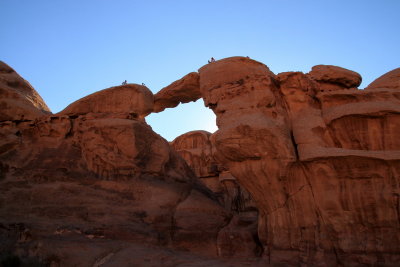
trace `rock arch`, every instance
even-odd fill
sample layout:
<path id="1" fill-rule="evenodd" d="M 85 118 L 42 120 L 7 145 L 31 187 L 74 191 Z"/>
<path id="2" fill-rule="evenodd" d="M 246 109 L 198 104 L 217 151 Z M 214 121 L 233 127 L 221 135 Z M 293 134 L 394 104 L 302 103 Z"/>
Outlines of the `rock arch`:
<path id="1" fill-rule="evenodd" d="M 165 96 L 166 101 L 156 100 L 159 110 L 202 97 L 206 105 L 215 112 L 219 129 L 210 138 L 215 148 L 214 157 L 224 165 L 251 194 L 260 210 L 258 232 L 265 249 L 264 256 L 268 258 L 270 263 L 305 264 L 314 264 L 321 261 L 329 265 L 369 262 L 373 263 L 382 262 L 390 264 L 400 259 L 398 249 L 395 257 L 391 256 L 393 249 L 400 247 L 400 240 L 397 203 L 400 182 L 400 142 L 398 136 L 400 129 L 400 89 L 397 69 L 376 81 L 364 91 L 357 88 L 361 82 L 361 76 L 357 73 L 340 67 L 325 65 L 314 66 L 310 73 L 292 72 L 274 74 L 262 63 L 243 57 L 231 57 L 213 62 L 200 68 L 198 74 L 192 73 L 158 92 L 159 97 Z M 185 84 L 192 85 L 183 90 Z"/>

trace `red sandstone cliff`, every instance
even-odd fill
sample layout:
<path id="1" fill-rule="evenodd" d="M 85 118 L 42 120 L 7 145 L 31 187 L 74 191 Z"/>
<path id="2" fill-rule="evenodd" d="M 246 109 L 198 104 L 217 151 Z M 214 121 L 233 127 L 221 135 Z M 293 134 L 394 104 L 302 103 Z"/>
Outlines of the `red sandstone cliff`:
<path id="1" fill-rule="evenodd" d="M 176 138 L 171 145 L 182 157 L 194 171 L 199 181 L 213 192 L 227 211 L 232 213 L 233 216 L 229 224 L 218 232 L 217 241 L 218 256 L 231 258 L 250 257 L 258 257 L 262 252 L 262 247 L 259 240 L 257 227 L 258 219 L 258 211 L 256 206 L 249 193 L 242 187 L 238 183 L 234 176 L 214 159 L 213 154 L 214 148 L 210 140 L 211 134 L 205 131 L 192 131 Z"/>
<path id="2" fill-rule="evenodd" d="M 365 91 L 357 89 L 362 79 L 359 74 L 339 67 L 322 65 L 314 67 L 310 73 L 291 72 L 274 75 L 264 64 L 245 58 L 235 57 L 216 61 L 199 69 L 199 88 L 206 105 L 212 109 L 217 116 L 218 131 L 210 137 L 215 148 L 214 158 L 234 175 L 241 186 L 250 192 L 259 210 L 258 234 L 264 248 L 264 257 L 272 264 L 342 265 L 377 264 L 392 266 L 400 262 L 399 199 L 400 145 L 398 136 L 400 131 L 400 89 L 397 69 L 374 81 Z"/>
<path id="3" fill-rule="evenodd" d="M 2 92 L 9 89 L 6 96 L 1 98 L 5 106 L 0 126 L 0 261 L 7 261 L 9 257 L 18 257 L 28 264 L 34 260 L 53 266 L 100 266 L 105 263 L 114 266 L 148 266 L 175 265 L 189 261 L 205 261 L 198 255 L 217 256 L 216 237 L 219 231 L 229 223 L 231 216 L 216 200 L 210 191 L 197 182 L 193 173 L 177 153 L 171 149 L 168 142 L 155 133 L 144 121 L 144 116 L 151 112 L 153 107 L 153 95 L 146 87 L 138 85 L 126 85 L 103 90 L 77 101 L 58 114 L 49 114 L 42 111 L 40 105 L 33 105 L 30 95 L 38 95 L 32 87 L 30 94 L 20 94 L 18 88 L 14 94 L 12 90 L 0 83 Z M 24 107 L 26 116 L 21 120 L 20 107 Z M 12 94 L 19 96 L 11 100 L 7 97 Z M 7 75 L 0 72 L 1 80 Z M 177 253 L 170 254 L 173 248 Z"/>
<path id="4" fill-rule="evenodd" d="M 3 62 L 0 71 L 0 99 L 2 107 L 0 127 L 0 252 L 17 255 L 26 261 L 32 258 L 58 266 L 131 266 L 174 266 L 194 263 L 220 266 L 233 263 L 225 258 L 239 257 L 234 261 L 239 265 L 315 265 L 319 266 L 350 265 L 372 265 L 395 266 L 400 262 L 400 176 L 400 81 L 397 69 L 380 77 L 364 90 L 357 89 L 361 81 L 360 74 L 339 67 L 323 65 L 316 66 L 308 73 L 288 72 L 275 75 L 262 63 L 247 58 L 235 57 L 214 62 L 170 85 L 154 95 L 144 86 L 128 85 L 106 89 L 77 101 L 58 114 L 51 114 L 36 91 Z M 217 114 L 218 131 L 211 135 L 204 132 L 188 133 L 171 143 L 177 152 L 145 123 L 144 117 L 153 110 L 157 112 L 200 98 Z M 239 196 L 238 189 L 251 195 L 238 197 L 246 204 L 239 209 L 231 199 Z M 246 206 L 258 216 L 246 219 Z"/>

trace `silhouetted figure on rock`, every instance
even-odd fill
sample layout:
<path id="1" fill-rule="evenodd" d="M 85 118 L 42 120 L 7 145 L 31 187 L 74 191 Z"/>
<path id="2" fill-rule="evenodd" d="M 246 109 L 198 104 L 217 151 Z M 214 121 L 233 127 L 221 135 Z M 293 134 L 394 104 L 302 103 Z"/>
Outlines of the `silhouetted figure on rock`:
<path id="1" fill-rule="evenodd" d="M 122 85 L 126 85 L 127 84 L 127 80 L 126 80 L 122 82 Z"/>

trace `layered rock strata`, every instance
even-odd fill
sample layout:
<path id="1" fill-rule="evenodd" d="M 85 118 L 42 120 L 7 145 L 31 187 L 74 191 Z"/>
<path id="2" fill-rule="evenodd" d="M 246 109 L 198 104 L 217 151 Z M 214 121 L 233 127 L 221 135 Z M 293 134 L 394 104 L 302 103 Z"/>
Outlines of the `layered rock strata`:
<path id="1" fill-rule="evenodd" d="M 165 88 L 154 96 L 145 86 L 131 85 L 112 88 L 96 93 L 74 103 L 59 114 L 51 114 L 34 89 L 9 67 L 4 64 L 0 66 L 0 102 L 3 108 L 0 121 L 0 250 L 28 259 L 33 257 L 54 266 L 118 264 L 188 264 L 195 261 L 218 266 L 227 263 L 219 260 L 205 261 L 192 253 L 210 256 L 235 257 L 238 265 L 280 265 L 350 266 L 369 265 L 396 266 L 400 260 L 400 211 L 399 207 L 400 183 L 400 94 L 398 69 L 383 75 L 364 90 L 357 89 L 362 77 L 353 71 L 329 65 L 317 65 L 309 73 L 287 72 L 275 75 L 262 63 L 243 57 L 233 57 L 210 63 Z M 201 98 L 216 113 L 219 130 L 211 135 L 204 132 L 190 133 L 172 143 L 177 152 L 145 123 L 144 117 L 152 111 L 156 112 Z M 238 196 L 237 188 L 245 188 L 258 209 L 258 223 L 231 199 L 222 197 L 223 208 L 217 201 L 219 195 Z M 243 259 L 257 255 L 257 250 L 262 256 L 250 262 Z M 158 254 L 150 259 L 145 256 L 153 253 Z M 135 261 L 126 255 L 138 255 Z M 179 154 L 189 163 L 193 172 Z"/>
<path id="2" fill-rule="evenodd" d="M 25 80 L 13 69 L 0 60 L 0 111 L 1 109 L 0 117 L 0 121 L 15 121 L 32 120 L 34 119 L 50 113 L 49 109 L 40 96 L 26 80 Z"/>
<path id="3" fill-rule="evenodd" d="M 104 90 L 77 101 L 58 114 L 50 114 L 36 97 L 36 103 L 33 96 L 38 95 L 32 87 L 26 95 L 19 92 L 26 90 L 24 83 L 16 85 L 15 93 L 8 87 L 1 86 L 2 91 L 12 91 L 0 99 L 7 105 L 0 126 L 0 263 L 16 257 L 29 265 L 32 260 L 53 266 L 98 266 L 102 264 L 128 266 L 129 259 L 124 265 L 117 264 L 131 253 L 139 255 L 154 251 L 162 256 L 151 259 L 154 265 L 161 266 L 164 258 L 170 258 L 172 262 L 180 262 L 175 258 L 165 248 L 188 251 L 183 257 L 195 258 L 194 254 L 210 256 L 218 256 L 217 239 L 218 232 L 229 223 L 231 216 L 215 199 L 211 192 L 201 185 L 183 159 L 172 149 L 167 141 L 158 135 L 144 122 L 144 117 L 153 109 L 153 95 L 147 88 L 139 85 L 127 85 Z M 20 77 L 11 72 L 0 73 L 0 80 L 7 80 L 10 74 Z M 22 122 L 20 112 L 26 114 Z M 15 94 L 15 98 L 10 100 L 9 96 Z M 137 248 L 142 243 L 142 252 Z M 82 250 L 87 251 L 86 255 L 82 255 Z"/>
<path id="4" fill-rule="evenodd" d="M 205 104 L 216 113 L 219 130 L 211 136 L 215 159 L 229 170 L 241 185 L 248 190 L 256 202 L 259 212 L 258 234 L 264 247 L 264 258 L 272 264 L 343 265 L 373 264 L 393 266 L 400 260 L 399 210 L 398 205 L 400 158 L 399 128 L 400 124 L 399 81 L 396 69 L 378 79 L 364 90 L 357 89 L 361 81 L 360 74 L 334 66 L 315 66 L 310 73 L 290 72 L 275 75 L 265 65 L 247 58 L 235 57 L 216 61 L 199 69 L 199 87 Z"/>
<path id="5" fill-rule="evenodd" d="M 257 229 L 258 217 L 258 211 L 256 206 L 249 193 L 237 183 L 236 178 L 225 168 L 214 159 L 213 154 L 214 149 L 210 140 L 211 133 L 204 131 L 192 131 L 178 137 L 170 144 L 185 160 L 195 173 L 200 182 L 214 193 L 227 211 L 232 213 L 233 217 L 228 225 L 219 232 L 217 239 L 218 256 L 233 258 L 244 257 L 254 257 L 259 256 L 262 251 L 262 247 L 259 242 Z"/>

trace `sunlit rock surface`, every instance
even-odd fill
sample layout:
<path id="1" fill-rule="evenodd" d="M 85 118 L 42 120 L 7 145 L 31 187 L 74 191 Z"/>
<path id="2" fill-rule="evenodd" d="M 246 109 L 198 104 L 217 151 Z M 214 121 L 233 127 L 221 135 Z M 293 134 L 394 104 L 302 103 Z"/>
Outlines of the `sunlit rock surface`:
<path id="1" fill-rule="evenodd" d="M 0 122 L 0 260 L 16 257 L 25 263 L 41 263 L 53 266 L 281 266 L 358 266 L 362 265 L 397 266 L 400 261 L 400 114 L 400 94 L 398 68 L 375 80 L 364 90 L 358 90 L 362 77 L 355 72 L 335 66 L 317 65 L 307 74 L 299 72 L 272 73 L 264 64 L 245 57 L 232 57 L 210 63 L 166 87 L 154 96 L 146 87 L 137 85 L 118 86 L 98 92 L 77 101 L 58 114 L 51 114 L 38 94 L 6 64 L 0 64 L 0 102 L 3 107 Z M 190 132 L 179 137 L 170 144 L 154 132 L 143 120 L 152 111 L 158 112 L 200 98 L 216 113 L 219 130 L 212 134 L 202 131 Z"/>
<path id="2" fill-rule="evenodd" d="M 294 73 L 283 73 L 276 76 L 260 63 L 244 58 L 228 58 L 207 65 L 200 69 L 200 85 L 205 103 L 216 113 L 219 130 L 213 134 L 216 151 L 215 155 L 250 193 L 256 202 L 260 212 L 258 227 L 259 236 L 264 248 L 264 257 L 273 264 L 319 264 L 323 265 L 372 264 L 394 265 L 400 258 L 400 242 L 398 201 L 400 160 L 400 144 L 398 140 L 400 129 L 399 91 L 392 88 L 369 91 L 347 90 L 358 85 L 361 80 L 358 74 L 339 68 L 314 68 L 310 74 Z M 325 83 L 333 83 L 336 88 L 324 91 Z M 316 71 L 326 73 L 317 76 Z"/>
<path id="3" fill-rule="evenodd" d="M 140 117 L 153 110 L 152 93 L 141 86 L 129 85 L 121 87 L 107 89 L 77 101 L 59 114 L 31 117 L 29 113 L 22 122 L 12 118 L 0 122 L 0 260 L 7 261 L 8 257 L 17 257 L 27 264 L 33 260 L 53 266 L 99 266 L 103 264 L 119 266 L 145 265 L 149 259 L 153 266 L 162 266 L 165 261 L 174 264 L 189 261 L 203 261 L 218 255 L 216 238 L 219 231 L 229 223 L 231 216 L 218 202 L 209 190 L 197 182 L 194 174 L 181 157 L 172 149 L 167 141 L 153 131 Z M 31 103 L 26 110 L 33 110 L 40 115 L 46 114 Z M 5 98 L 10 108 L 6 111 L 13 110 L 12 102 Z M 128 259 L 134 254 L 141 259 Z M 133 112 L 139 116 L 126 116 Z M 158 252 L 159 256 L 149 257 Z M 177 254 L 171 255 L 175 248 Z M 216 261 L 216 266 L 223 263 Z"/>
<path id="4" fill-rule="evenodd" d="M 85 97 L 71 104 L 58 114 L 73 115 L 81 115 L 89 113 L 93 113 L 112 114 L 113 117 L 125 115 L 128 118 L 143 120 L 143 118 L 153 111 L 154 100 L 152 92 L 146 87 L 142 85 L 132 84 L 128 84 L 124 85 L 118 86 L 99 91 Z"/>
<path id="5" fill-rule="evenodd" d="M 391 89 L 397 90 L 400 89 L 400 68 L 397 68 L 383 75 L 375 80 L 369 85 L 364 89 L 368 90 Z"/>
<path id="6" fill-rule="evenodd" d="M 4 62 L 0 61 L 0 111 L 1 109 L 0 117 L 0 121 L 16 121 L 31 120 L 50 113 L 49 109 L 40 96 L 32 86 L 10 67 Z"/>

